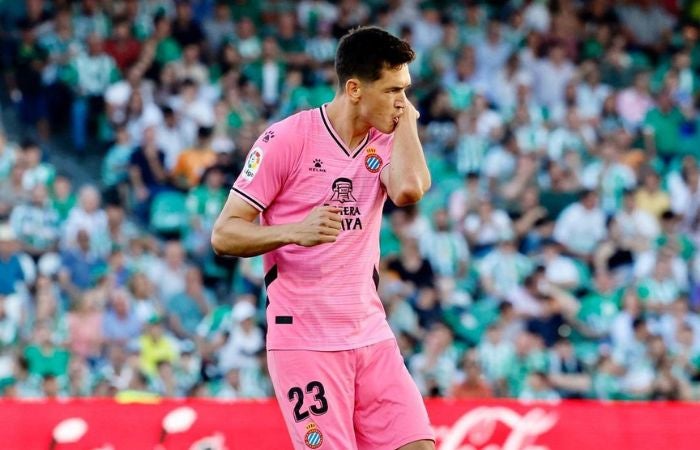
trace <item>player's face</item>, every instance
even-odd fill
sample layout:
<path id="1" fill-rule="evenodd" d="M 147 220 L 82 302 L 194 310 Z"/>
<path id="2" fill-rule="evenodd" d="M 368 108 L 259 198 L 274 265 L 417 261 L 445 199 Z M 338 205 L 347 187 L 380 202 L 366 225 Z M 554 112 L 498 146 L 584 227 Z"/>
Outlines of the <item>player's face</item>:
<path id="1" fill-rule="evenodd" d="M 380 79 L 366 84 L 362 88 L 363 93 L 360 103 L 360 109 L 363 119 L 368 122 L 371 126 L 384 133 L 389 133 L 393 132 L 407 104 L 406 89 L 410 86 L 411 82 L 408 65 L 404 64 L 397 69 L 386 68 L 382 70 Z"/>

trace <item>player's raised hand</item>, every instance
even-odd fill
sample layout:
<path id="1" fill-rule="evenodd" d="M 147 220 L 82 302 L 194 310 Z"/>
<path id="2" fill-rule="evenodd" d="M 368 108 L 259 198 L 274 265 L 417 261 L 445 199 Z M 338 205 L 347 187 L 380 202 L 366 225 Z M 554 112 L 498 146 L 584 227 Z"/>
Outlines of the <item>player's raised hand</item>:
<path id="1" fill-rule="evenodd" d="M 407 98 L 404 102 L 404 114 L 401 116 L 406 118 L 406 120 L 416 121 L 420 116 L 420 114 L 416 107 Z"/>
<path id="2" fill-rule="evenodd" d="M 420 116 L 419 112 L 407 97 L 401 101 L 400 111 L 401 109 L 401 114 L 394 119 L 394 131 L 400 133 L 404 132 L 412 135 L 417 132 L 417 121 Z"/>
<path id="3" fill-rule="evenodd" d="M 313 209 L 299 225 L 296 231 L 296 243 L 302 246 L 309 247 L 325 243 L 335 242 L 342 228 L 341 221 L 340 208 L 332 206 L 321 206 Z"/>

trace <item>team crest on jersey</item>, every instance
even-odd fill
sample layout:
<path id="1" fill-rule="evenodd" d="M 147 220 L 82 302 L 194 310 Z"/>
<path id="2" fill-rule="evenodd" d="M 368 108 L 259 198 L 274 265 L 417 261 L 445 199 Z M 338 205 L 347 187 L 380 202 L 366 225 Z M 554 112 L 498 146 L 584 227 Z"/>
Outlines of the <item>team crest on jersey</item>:
<path id="1" fill-rule="evenodd" d="M 263 151 L 260 147 L 256 147 L 252 149 L 247 158 L 243 170 L 243 177 L 249 181 L 253 179 L 259 168 L 261 164 L 263 157 Z"/>
<path id="2" fill-rule="evenodd" d="M 372 173 L 376 173 L 379 172 L 382 166 L 383 162 L 382 158 L 376 153 L 376 149 L 372 148 L 368 148 L 366 152 L 365 162 L 365 166 L 368 171 Z"/>
<path id="3" fill-rule="evenodd" d="M 304 440 L 306 446 L 312 449 L 318 449 L 323 443 L 323 435 L 320 430 L 314 422 L 307 424 L 306 427 L 307 431 L 305 435 Z"/>

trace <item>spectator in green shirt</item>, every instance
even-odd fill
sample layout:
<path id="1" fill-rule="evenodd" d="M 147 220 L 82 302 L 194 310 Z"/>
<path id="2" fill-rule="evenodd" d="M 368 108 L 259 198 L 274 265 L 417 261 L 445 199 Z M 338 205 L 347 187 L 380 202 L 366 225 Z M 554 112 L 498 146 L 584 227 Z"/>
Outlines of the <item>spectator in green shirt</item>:
<path id="1" fill-rule="evenodd" d="M 50 329 L 45 323 L 38 323 L 34 330 L 34 334 L 33 343 L 27 346 L 24 352 L 24 356 L 28 363 L 29 373 L 34 375 L 43 376 L 47 375 L 62 376 L 66 374 L 70 357 L 69 352 L 62 347 L 56 345 L 52 342 Z"/>
<path id="2" fill-rule="evenodd" d="M 685 120 L 682 113 L 676 106 L 669 92 L 664 90 L 657 95 L 657 106 L 651 109 L 646 115 L 644 122 L 644 140 L 646 150 L 650 156 L 658 156 L 666 166 L 668 165 L 679 152 L 680 127 Z"/>
<path id="3" fill-rule="evenodd" d="M 209 239 L 213 225 L 228 196 L 228 191 L 224 186 L 224 174 L 219 167 L 214 166 L 206 171 L 202 177 L 203 182 L 189 191 L 186 201 L 187 212 L 189 216 L 190 227 L 188 227 L 187 234 L 185 238 L 186 248 L 197 256 L 204 257 L 210 250 Z"/>

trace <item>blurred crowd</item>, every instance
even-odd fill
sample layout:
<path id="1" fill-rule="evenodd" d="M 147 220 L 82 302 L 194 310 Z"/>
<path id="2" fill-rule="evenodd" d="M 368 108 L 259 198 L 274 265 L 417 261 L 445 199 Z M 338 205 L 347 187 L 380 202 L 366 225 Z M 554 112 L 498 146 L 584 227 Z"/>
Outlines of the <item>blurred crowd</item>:
<path id="1" fill-rule="evenodd" d="M 410 97 L 421 113 L 420 131 L 434 186 L 419 205 L 400 209 L 387 204 L 381 237 L 382 265 L 379 292 L 408 367 L 424 395 L 467 398 L 504 397 L 552 400 L 563 398 L 640 399 L 700 399 L 700 165 L 700 1 L 512 0 L 506 2 L 390 0 L 289 1 L 205 0 L 28 0 L 0 2 L 0 68 L 3 74 L 3 108 L 24 126 L 22 136 L 7 129 L 0 140 L 0 384 L 6 397 L 116 396 L 125 400 L 160 396 L 265 397 L 272 395 L 264 354 L 265 304 L 262 259 L 219 258 L 210 251 L 209 234 L 249 148 L 270 122 L 332 100 L 335 91 L 334 54 L 339 37 L 357 25 L 376 24 L 409 41 L 416 51 Z M 102 173 L 87 174 L 91 182 L 80 185 L 52 159 L 56 144 L 77 160 L 98 154 Z"/>

